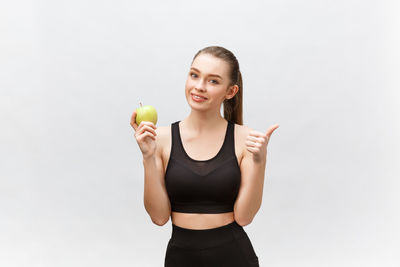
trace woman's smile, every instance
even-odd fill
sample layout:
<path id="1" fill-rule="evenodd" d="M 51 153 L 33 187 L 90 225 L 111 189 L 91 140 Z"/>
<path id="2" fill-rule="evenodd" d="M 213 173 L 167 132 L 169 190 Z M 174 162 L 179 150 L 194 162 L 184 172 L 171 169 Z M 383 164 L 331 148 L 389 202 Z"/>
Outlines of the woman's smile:
<path id="1" fill-rule="evenodd" d="M 194 101 L 199 102 L 203 102 L 207 100 L 207 99 L 198 95 L 192 93 L 191 96 Z"/>

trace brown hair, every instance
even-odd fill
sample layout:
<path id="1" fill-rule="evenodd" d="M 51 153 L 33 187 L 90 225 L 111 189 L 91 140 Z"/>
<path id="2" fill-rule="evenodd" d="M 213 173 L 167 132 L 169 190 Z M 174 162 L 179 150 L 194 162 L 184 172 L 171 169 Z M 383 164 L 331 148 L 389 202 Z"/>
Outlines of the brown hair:
<path id="1" fill-rule="evenodd" d="M 225 99 L 223 103 L 224 105 L 224 118 L 233 122 L 240 125 L 243 125 L 242 99 L 243 91 L 243 86 L 241 73 L 239 67 L 238 61 L 233 53 L 227 49 L 223 47 L 219 46 L 210 46 L 202 49 L 197 52 L 193 58 L 192 63 L 198 55 L 202 54 L 209 54 L 223 60 L 229 64 L 230 68 L 230 82 L 229 86 L 238 85 L 239 89 L 233 98 L 229 99 Z"/>

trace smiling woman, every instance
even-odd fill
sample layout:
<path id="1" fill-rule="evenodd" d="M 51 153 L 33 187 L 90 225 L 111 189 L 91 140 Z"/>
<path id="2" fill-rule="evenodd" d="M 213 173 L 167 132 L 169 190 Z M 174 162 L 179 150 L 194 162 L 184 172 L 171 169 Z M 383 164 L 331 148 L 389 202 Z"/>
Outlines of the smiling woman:
<path id="1" fill-rule="evenodd" d="M 144 200 L 145 208 L 154 223 L 161 226 L 171 218 L 172 224 L 172 233 L 165 254 L 165 267 L 227 266 L 232 267 L 259 266 L 258 256 L 243 226 L 248 225 L 253 219 L 261 205 L 266 158 L 266 147 L 271 134 L 279 125 L 274 125 L 266 133 L 258 132 L 242 124 L 242 79 L 237 59 L 230 50 L 217 46 L 210 46 L 201 50 L 194 56 L 185 85 L 185 95 L 192 112 L 184 120 L 174 122 L 167 126 L 156 127 L 152 122 L 143 121 L 138 126 L 135 122 L 135 111 L 131 118 L 131 124 L 135 131 L 135 136 L 143 154 L 143 162 L 145 171 Z M 224 108 L 224 117 L 219 113 L 222 104 Z"/>

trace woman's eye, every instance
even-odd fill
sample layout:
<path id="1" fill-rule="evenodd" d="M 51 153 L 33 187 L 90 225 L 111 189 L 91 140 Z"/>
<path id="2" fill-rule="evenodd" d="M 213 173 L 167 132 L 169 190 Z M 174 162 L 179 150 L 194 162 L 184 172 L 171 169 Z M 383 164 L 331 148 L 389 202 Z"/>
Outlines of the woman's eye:
<path id="1" fill-rule="evenodd" d="M 192 78 L 196 78 L 197 76 L 197 74 L 195 73 L 190 73 L 190 75 Z M 212 83 L 217 84 L 218 84 L 218 81 L 216 80 L 211 80 Z"/>

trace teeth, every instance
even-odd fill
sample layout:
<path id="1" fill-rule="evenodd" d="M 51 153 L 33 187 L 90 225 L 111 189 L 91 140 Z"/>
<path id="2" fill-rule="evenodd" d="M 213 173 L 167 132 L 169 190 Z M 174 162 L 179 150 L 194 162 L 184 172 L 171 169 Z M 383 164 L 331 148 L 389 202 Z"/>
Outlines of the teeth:
<path id="1" fill-rule="evenodd" d="M 205 98 L 197 96 L 198 95 L 194 95 L 194 98 L 199 99 L 205 99 Z"/>

